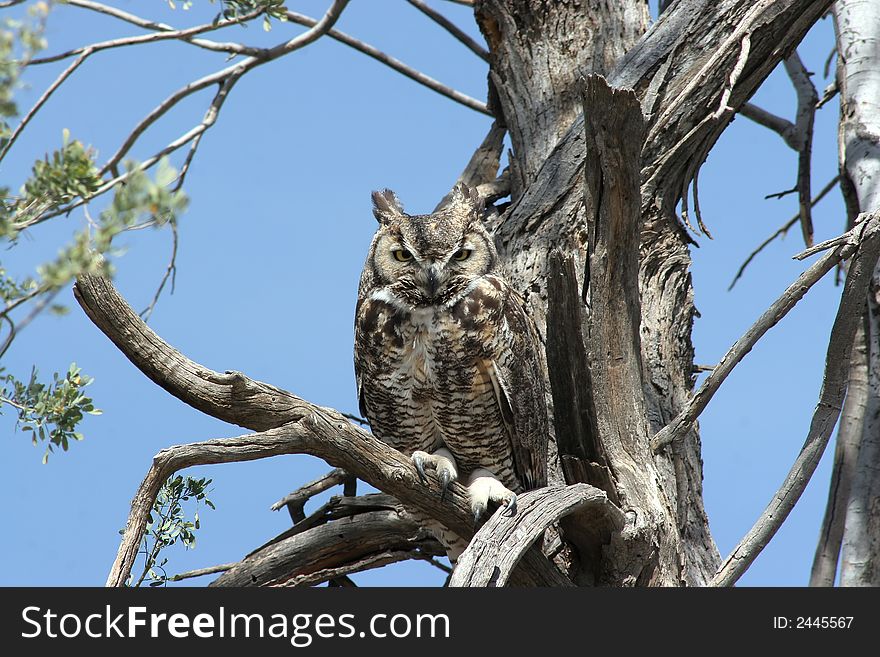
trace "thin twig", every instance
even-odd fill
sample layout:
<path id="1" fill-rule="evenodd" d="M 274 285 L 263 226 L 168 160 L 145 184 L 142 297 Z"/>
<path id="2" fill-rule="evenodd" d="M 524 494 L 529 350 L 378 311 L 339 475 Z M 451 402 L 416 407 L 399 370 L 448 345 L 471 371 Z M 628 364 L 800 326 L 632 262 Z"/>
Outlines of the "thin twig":
<path id="1" fill-rule="evenodd" d="M 823 75 L 826 80 L 829 76 L 831 63 L 838 51 L 836 43 L 835 45 L 825 60 L 823 68 Z"/>
<path id="2" fill-rule="evenodd" d="M 135 173 L 149 169 L 164 157 L 197 138 L 214 124 L 220 109 L 233 86 L 246 72 L 264 63 L 300 48 L 322 36 L 337 19 L 349 0 L 336 0 L 321 21 L 310 30 L 287 42 L 266 51 L 266 55 L 259 58 L 251 58 L 210 75 L 204 77 L 178 90 L 163 102 L 138 124 L 123 144 L 101 170 L 102 175 L 114 170 L 121 159 L 145 130 L 179 101 L 192 93 L 219 82 L 220 87 L 202 122 L 142 163 L 134 170 L 114 177 L 90 194 L 58 209 L 41 214 L 28 222 L 26 228 L 60 215 L 65 214 L 105 193 Z M 192 158 L 188 156 L 187 169 Z M 190 155 L 195 153 L 191 148 Z"/>
<path id="3" fill-rule="evenodd" d="M 651 442 L 651 447 L 655 452 L 684 436 L 706 407 L 723 382 L 741 360 L 748 354 L 763 335 L 774 326 L 804 297 L 808 290 L 839 262 L 845 259 L 856 251 L 865 231 L 865 225 L 859 224 L 844 235 L 845 241 L 806 270 L 783 293 L 731 347 L 677 416 L 654 436 Z"/>
<path id="4" fill-rule="evenodd" d="M 484 114 L 492 116 L 486 104 L 462 93 L 426 75 L 391 56 L 366 43 L 337 30 L 329 30 L 326 35 L 384 64 L 424 86 L 461 104 Z M 299 13 L 288 11 L 286 13 L 287 20 L 301 25 L 310 26 L 315 24 L 314 19 Z"/>
<path id="5" fill-rule="evenodd" d="M 811 211 L 811 160 L 815 113 L 819 99 L 817 91 L 806 69 L 796 50 L 784 60 L 784 65 L 796 91 L 798 105 L 795 126 L 801 137 L 801 147 L 798 151 L 798 169 L 796 186 L 798 193 L 800 220 L 804 242 L 808 248 L 813 242 L 813 227 Z"/>
<path id="6" fill-rule="evenodd" d="M 104 194 L 137 173 L 148 170 L 166 156 L 190 142 L 200 139 L 201 135 L 215 123 L 217 116 L 231 89 L 240 76 L 236 76 L 228 79 L 221 85 L 203 121 L 158 152 L 138 165 L 132 170 L 114 177 L 109 180 L 93 192 L 60 208 L 40 214 L 18 227 L 21 229 L 28 228 L 60 215 L 66 214 Z M 190 156 L 194 153 L 191 147 Z"/>
<path id="7" fill-rule="evenodd" d="M 272 511 L 276 511 L 286 506 L 295 525 L 305 519 L 304 509 L 305 503 L 315 496 L 335 486 L 342 484 L 349 476 L 342 468 L 336 468 L 316 479 L 302 486 L 275 503 L 270 507 Z"/>
<path id="8" fill-rule="evenodd" d="M 791 219 L 765 240 L 750 254 L 740 267 L 728 288 L 728 291 L 732 290 L 736 283 L 742 276 L 745 270 L 758 254 L 778 237 L 787 234 L 788 230 L 796 224 L 800 218 L 800 213 L 794 215 Z M 837 184 L 840 178 L 839 175 L 831 180 L 811 201 L 813 207 L 826 196 Z"/>
<path id="9" fill-rule="evenodd" d="M 861 317 L 872 272 L 880 254 L 880 214 L 861 216 L 862 221 L 856 228 L 860 234 L 847 275 L 837 315 L 832 329 L 827 351 L 822 387 L 806 440 L 785 480 L 755 524 L 724 561 L 711 582 L 712 586 L 731 586 L 736 582 L 770 541 L 786 519 L 811 479 L 840 415 L 847 384 L 847 375 L 852 345 L 858 323 Z"/>
<path id="10" fill-rule="evenodd" d="M 258 55 L 263 49 L 232 43 L 222 43 L 192 38 L 196 35 L 247 22 L 256 18 L 265 13 L 263 9 L 247 13 L 235 18 L 196 26 L 184 29 L 176 29 L 165 24 L 149 22 L 107 6 L 107 14 L 110 10 L 138 20 L 128 20 L 138 26 L 157 31 L 147 34 L 108 40 L 76 48 L 53 55 L 34 59 L 28 62 L 28 67 L 50 63 L 87 52 L 92 53 L 104 50 L 166 40 L 178 40 L 211 50 L 240 55 Z"/>
<path id="11" fill-rule="evenodd" d="M 0 315 L 0 319 L 5 320 L 9 326 L 9 332 L 0 347 L 0 358 L 2 358 L 14 340 L 16 333 L 16 328 L 14 322 L 5 314 Z"/>
<path id="12" fill-rule="evenodd" d="M 93 51 L 86 49 L 80 55 L 72 64 L 65 69 L 47 89 L 25 115 L 8 139 L 0 152 L 0 161 L 2 161 L 17 139 L 28 124 L 36 114 L 58 88 L 85 60 Z"/>
<path id="13" fill-rule="evenodd" d="M 353 414 L 347 413 L 342 413 L 342 416 L 348 419 L 361 425 L 361 426 L 365 426 L 369 425 L 369 421 L 363 418 Z"/>
<path id="14" fill-rule="evenodd" d="M 418 9 L 432 20 L 442 27 L 448 32 L 462 43 L 474 53 L 485 61 L 489 61 L 489 52 L 479 44 L 450 20 L 421 0 L 407 0 L 410 4 Z"/>
<path id="15" fill-rule="evenodd" d="M 178 232 L 176 222 L 172 220 L 171 224 L 172 238 L 172 251 L 170 259 L 159 285 L 149 305 L 139 314 L 146 323 L 149 320 L 163 290 L 170 277 L 171 283 L 171 289 L 170 294 L 174 293 L 176 274 L 176 258 L 178 250 Z"/>
<path id="16" fill-rule="evenodd" d="M 848 235 L 844 234 L 827 240 L 803 250 L 800 252 L 792 256 L 792 259 L 801 261 L 815 254 L 829 249 L 835 247 L 848 241 L 849 239 Z"/>
<path id="17" fill-rule="evenodd" d="M 10 312 L 21 305 L 42 294 L 49 290 L 50 288 L 44 286 L 40 286 L 23 295 L 15 300 L 8 303 L 0 312 L 0 316 L 7 317 Z"/>
<path id="18" fill-rule="evenodd" d="M 822 98 L 817 102 L 816 107 L 817 110 L 822 108 L 825 104 L 835 97 L 839 92 L 839 86 L 836 80 L 835 80 L 825 88 Z"/>
<path id="19" fill-rule="evenodd" d="M 36 303 L 34 309 L 21 321 L 16 325 L 16 331 L 19 333 L 32 321 L 52 302 L 59 292 L 61 288 L 57 288 L 52 290 Z"/>
<path id="20" fill-rule="evenodd" d="M 795 187 L 794 188 L 783 190 L 779 192 L 770 193 L 764 196 L 764 200 L 775 199 L 779 200 L 789 195 L 797 192 L 799 188 Z"/>
<path id="21" fill-rule="evenodd" d="M 193 570 L 171 576 L 166 580 L 174 582 L 197 577 L 224 572 L 232 569 L 238 563 L 227 563 Z"/>
<path id="22" fill-rule="evenodd" d="M 335 0 L 322 18 L 314 24 L 310 29 L 294 38 L 261 52 L 259 56 L 253 56 L 219 71 L 209 74 L 182 87 L 173 93 L 149 113 L 132 131 L 117 151 L 108 161 L 101 170 L 102 175 L 110 171 L 118 164 L 144 131 L 180 101 L 192 94 L 211 85 L 233 83 L 246 73 L 255 68 L 310 44 L 328 32 L 337 20 L 350 0 Z M 87 0 L 75 0 L 80 3 Z"/>
<path id="23" fill-rule="evenodd" d="M 766 110 L 752 103 L 744 103 L 739 109 L 739 114 L 777 133 L 785 142 L 788 146 L 794 150 L 798 150 L 800 144 L 798 141 L 799 135 L 793 123 Z"/>

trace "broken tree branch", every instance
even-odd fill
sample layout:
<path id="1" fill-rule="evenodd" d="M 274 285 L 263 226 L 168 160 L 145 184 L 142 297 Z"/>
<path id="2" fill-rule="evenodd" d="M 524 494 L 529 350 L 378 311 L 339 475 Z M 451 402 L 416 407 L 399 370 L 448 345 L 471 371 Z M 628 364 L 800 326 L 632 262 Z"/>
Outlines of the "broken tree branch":
<path id="1" fill-rule="evenodd" d="M 873 219 L 866 219 L 866 223 L 859 224 L 839 238 L 840 242 L 836 247 L 804 272 L 785 291 L 733 345 L 705 380 L 698 391 L 691 398 L 680 413 L 652 438 L 651 445 L 655 452 L 684 436 L 708 404 L 723 382 L 741 360 L 747 355 L 762 336 L 775 325 L 801 300 L 808 290 L 839 262 L 847 258 L 858 250 L 862 241 L 873 237 L 875 228 Z"/>
<path id="2" fill-rule="evenodd" d="M 804 242 L 809 248 L 813 243 L 813 228 L 811 212 L 811 157 L 815 115 L 819 98 L 816 88 L 810 79 L 810 75 L 796 51 L 784 60 L 786 70 L 795 88 L 797 97 L 797 110 L 795 126 L 800 136 L 801 147 L 798 151 L 798 168 L 796 188 L 798 192 L 800 220 Z"/>
<path id="3" fill-rule="evenodd" d="M 228 571 L 236 565 L 235 563 L 227 563 L 193 570 L 174 575 L 168 578 L 168 581 L 172 581 L 174 582 Z"/>
<path id="4" fill-rule="evenodd" d="M 799 134 L 793 123 L 766 110 L 750 102 L 743 104 L 739 109 L 739 114 L 777 133 L 791 149 L 798 151 L 800 147 Z"/>
<path id="5" fill-rule="evenodd" d="M 822 387 L 806 441 L 785 480 L 753 527 L 724 561 L 712 581 L 712 586 L 730 586 L 734 584 L 773 537 L 787 517 L 807 485 L 823 453 L 840 414 L 846 391 L 850 355 L 858 323 L 862 315 L 871 275 L 880 254 L 880 213 L 860 216 L 861 221 L 856 227 L 861 233 L 848 270 L 837 315 L 833 324 L 827 352 Z"/>
<path id="6" fill-rule="evenodd" d="M 788 231 L 800 220 L 800 211 L 787 222 L 759 245 L 747 258 L 739 268 L 734 278 L 728 287 L 728 291 L 732 290 L 736 283 L 742 276 L 745 270 L 758 254 L 778 237 L 786 235 Z M 811 205 L 814 206 L 820 201 L 836 186 L 840 179 L 839 175 L 833 178 L 811 201 Z"/>
<path id="7" fill-rule="evenodd" d="M 307 453 L 319 457 L 401 500 L 407 505 L 436 520 L 467 540 L 473 535 L 474 527 L 466 492 L 458 483 L 450 486 L 445 502 L 441 502 L 439 486 L 421 484 L 411 460 L 347 420 L 335 410 L 319 407 L 277 388 L 250 379 L 238 372 L 216 373 L 186 358 L 156 335 L 123 300 L 109 281 L 97 276 L 82 276 L 75 286 L 76 297 L 90 318 L 139 369 L 160 386 L 189 405 L 219 419 L 264 431 L 256 434 L 174 447 L 158 453 L 134 500 L 122 544 L 108 581 L 111 586 L 123 585 L 128 576 L 146 520 L 160 486 L 173 472 L 193 465 L 252 460 L 282 454 Z M 518 582 L 535 585 L 563 585 L 571 583 L 539 552 L 532 550 L 525 555 Z"/>
<path id="8" fill-rule="evenodd" d="M 213 582 L 210 586 L 300 586 L 313 585 L 349 574 L 403 560 L 443 555 L 445 550 L 419 523 L 419 518 L 407 511 L 399 501 L 387 494 L 372 494 L 357 498 L 335 497 L 310 517 L 305 529 L 293 528 L 251 553 Z"/>
<path id="9" fill-rule="evenodd" d="M 342 468 L 335 468 L 317 479 L 306 484 L 273 504 L 271 510 L 276 511 L 286 506 L 293 522 L 298 523 L 305 519 L 304 509 L 306 502 L 315 496 L 337 485 L 343 484 L 349 476 Z"/>

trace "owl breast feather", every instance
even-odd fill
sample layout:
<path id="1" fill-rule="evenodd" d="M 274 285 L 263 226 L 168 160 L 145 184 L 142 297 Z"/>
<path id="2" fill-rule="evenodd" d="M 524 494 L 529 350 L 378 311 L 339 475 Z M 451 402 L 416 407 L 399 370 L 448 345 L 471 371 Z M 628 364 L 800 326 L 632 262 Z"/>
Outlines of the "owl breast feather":
<path id="1" fill-rule="evenodd" d="M 502 343 L 501 334 L 506 328 L 502 311 L 504 286 L 495 276 L 484 276 L 460 298 L 449 304 L 414 309 L 405 306 L 385 291 L 376 291 L 363 302 L 358 314 L 356 359 L 364 410 L 376 435 L 402 451 L 431 450 L 444 445 L 450 449 L 464 470 L 482 467 L 492 469 L 507 486 L 516 485 L 508 441 L 492 378 L 492 364 Z"/>

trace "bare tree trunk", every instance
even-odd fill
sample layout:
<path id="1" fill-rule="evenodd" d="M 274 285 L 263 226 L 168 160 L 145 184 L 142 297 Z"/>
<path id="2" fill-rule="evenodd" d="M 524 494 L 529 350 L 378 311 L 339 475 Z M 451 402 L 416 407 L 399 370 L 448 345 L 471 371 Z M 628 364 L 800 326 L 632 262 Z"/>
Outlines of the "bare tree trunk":
<path id="1" fill-rule="evenodd" d="M 525 297 L 547 341 L 548 255 L 554 249 L 574 259 L 577 272 L 584 272 L 590 243 L 589 222 L 602 205 L 602 186 L 593 206 L 584 201 L 585 178 L 607 168 L 629 166 L 623 155 L 584 145 L 585 122 L 578 108 L 578 79 L 586 72 L 607 73 L 611 87 L 635 89 L 648 125 L 640 156 L 641 180 L 640 244 L 635 302 L 623 312 L 635 314 L 636 359 L 626 362 L 642 369 L 628 389 L 611 389 L 599 387 L 593 371 L 593 413 L 619 405 L 619 396 L 642 417 L 623 432 L 598 422 L 599 442 L 629 521 L 620 541 L 606 550 L 597 569 L 601 584 L 701 585 L 711 580 L 719 562 L 702 501 L 702 465 L 696 428 L 658 455 L 651 454 L 649 439 L 675 416 L 691 395 L 693 384 L 692 320 L 694 315 L 687 236 L 674 209 L 698 173 L 700 164 L 738 108 L 827 7 L 829 2 L 716 2 L 681 0 L 669 6 L 648 36 L 633 44 L 648 22 L 645 2 L 544 3 L 537 0 L 485 0 L 476 2 L 476 17 L 490 47 L 491 78 L 497 93 L 500 116 L 511 135 L 512 204 L 495 228 L 496 241 L 509 273 Z M 584 308 L 587 355 L 594 347 L 592 338 L 608 327 L 609 318 Z M 583 108 L 595 124 L 613 123 L 616 106 L 606 104 Z M 619 294 L 627 295 L 627 274 L 612 267 L 609 272 Z M 586 359 L 593 365 L 622 358 L 622 353 L 610 351 Z M 568 418 L 581 413 L 553 409 Z M 602 489 L 602 477 L 588 482 Z M 558 455 L 569 458 L 560 442 Z"/>
<path id="2" fill-rule="evenodd" d="M 523 560 L 507 566 L 502 581 L 533 585 L 702 585 L 712 581 L 720 562 L 702 502 L 702 465 L 697 427 L 686 426 L 671 443 L 652 448 L 652 438 L 675 418 L 691 398 L 694 380 L 691 332 L 694 313 L 689 247 L 692 240 L 675 209 L 694 186 L 694 209 L 701 227 L 696 190 L 699 168 L 732 117 L 828 7 L 831 0 L 676 0 L 649 31 L 645 0 L 554 2 L 543 0 L 475 0 L 475 15 L 490 48 L 490 108 L 497 121 L 461 176 L 497 201 L 509 187 L 511 203 L 498 206 L 492 229 L 510 279 L 523 294 L 546 345 L 557 440 L 550 452 L 550 487 L 522 495 L 523 519 L 531 519 L 526 541 L 517 531 L 518 517 L 494 519 Z M 77 284 L 78 299 L 89 316 L 148 377 L 198 410 L 257 431 L 250 435 L 173 447 L 158 454 L 139 491 L 108 584 L 121 585 L 128 575 L 146 518 L 161 482 L 183 465 L 240 461 L 291 453 L 311 453 L 361 478 L 468 539 L 477 534 L 462 563 L 493 546 L 483 530 L 473 526 L 462 486 L 453 484 L 445 501 L 419 481 L 411 461 L 339 415 L 237 372 L 216 373 L 179 354 L 144 325 L 105 280 L 85 275 Z M 275 541 L 217 581 L 306 582 L 335 578 L 422 549 L 400 535 L 410 526 L 384 512 L 349 521 L 350 558 L 311 553 L 334 533 L 323 527 Z M 545 555 L 538 549 L 542 514 L 560 526 Z M 496 177 L 504 129 L 511 135 L 510 173 Z M 366 545 L 360 522 L 388 532 L 385 538 Z M 483 582 L 486 569 L 475 565 L 468 581 Z M 570 500 L 555 508 L 548 495 Z"/>
<path id="3" fill-rule="evenodd" d="M 838 81 L 841 99 L 841 124 L 840 131 L 842 166 L 861 212 L 872 212 L 880 208 L 880 48 L 880 4 L 853 0 L 839 0 L 834 8 L 838 47 Z M 863 424 L 846 507 L 846 517 L 841 550 L 840 583 L 846 586 L 880 586 L 880 306 L 877 295 L 880 290 L 880 266 L 875 270 L 867 303 L 868 392 Z"/>
<path id="4" fill-rule="evenodd" d="M 868 392 L 867 346 L 864 316 L 858 328 L 851 356 L 846 397 L 839 424 L 828 500 L 810 578 L 810 586 L 833 587 L 836 578 L 845 526 L 846 514 L 854 471 L 863 429 Z"/>

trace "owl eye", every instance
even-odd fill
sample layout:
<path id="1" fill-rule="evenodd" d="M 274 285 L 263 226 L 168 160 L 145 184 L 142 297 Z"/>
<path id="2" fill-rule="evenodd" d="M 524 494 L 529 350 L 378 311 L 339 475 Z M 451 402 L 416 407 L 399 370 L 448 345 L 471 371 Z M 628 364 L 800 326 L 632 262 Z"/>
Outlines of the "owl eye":
<path id="1" fill-rule="evenodd" d="M 460 249 L 455 252 L 452 256 L 454 260 L 459 261 L 463 261 L 468 259 L 472 253 L 472 250 L 468 249 Z"/>
<path id="2" fill-rule="evenodd" d="M 413 257 L 412 253 L 405 249 L 396 249 L 392 251 L 392 254 L 397 261 L 401 262 L 405 262 L 412 261 Z"/>

